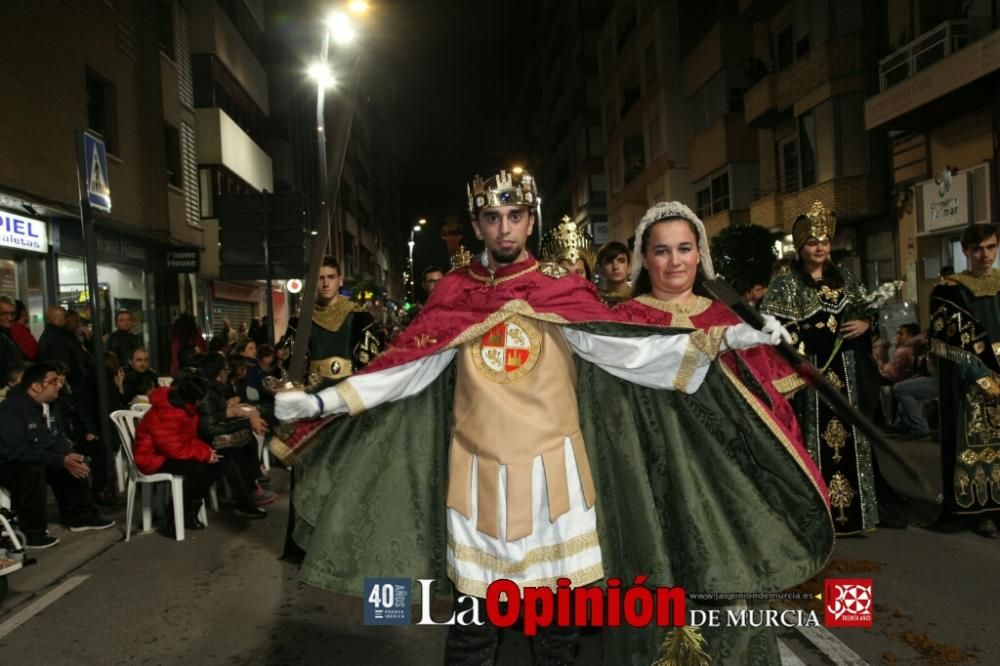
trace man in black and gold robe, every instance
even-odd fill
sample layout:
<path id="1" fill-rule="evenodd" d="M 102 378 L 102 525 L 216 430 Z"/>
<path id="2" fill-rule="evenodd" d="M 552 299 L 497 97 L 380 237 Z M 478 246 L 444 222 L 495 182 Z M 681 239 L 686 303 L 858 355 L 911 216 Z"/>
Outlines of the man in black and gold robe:
<path id="1" fill-rule="evenodd" d="M 1000 366 L 1000 271 L 992 268 L 997 256 L 998 236 L 996 226 L 983 224 L 970 226 L 962 234 L 962 249 L 968 261 L 968 270 L 947 277 L 931 293 L 931 352 L 939 359 L 940 403 L 940 425 L 945 516 L 977 514 L 973 531 L 987 538 L 1000 537 L 995 521 L 1000 514 Z"/>
<path id="2" fill-rule="evenodd" d="M 373 317 L 359 305 L 340 294 L 343 278 L 337 261 L 332 257 L 326 257 L 320 269 L 316 302 L 312 317 L 313 325 L 308 342 L 309 373 L 321 379 L 324 385 L 330 385 L 350 376 L 366 365 L 379 353 L 381 345 Z"/>

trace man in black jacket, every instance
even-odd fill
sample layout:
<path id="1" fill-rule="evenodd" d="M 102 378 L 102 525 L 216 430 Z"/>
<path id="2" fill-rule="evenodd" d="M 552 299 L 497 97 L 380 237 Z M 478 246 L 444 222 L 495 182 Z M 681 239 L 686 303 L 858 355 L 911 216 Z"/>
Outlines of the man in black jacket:
<path id="1" fill-rule="evenodd" d="M 150 369 L 150 359 L 148 351 L 143 347 L 137 347 L 128 360 L 128 364 L 125 368 L 123 388 L 123 400 L 128 405 L 137 395 L 145 395 L 158 386 L 158 376 L 156 372 Z"/>
<path id="2" fill-rule="evenodd" d="M 120 366 L 125 367 L 131 357 L 134 350 L 143 345 L 142 337 L 137 335 L 132 332 L 135 325 L 135 321 L 131 312 L 124 310 L 116 313 L 116 330 L 107 337 L 106 350 L 116 354 Z"/>
<path id="3" fill-rule="evenodd" d="M 19 385 L 0 405 L 0 483 L 11 492 L 13 510 L 18 514 L 29 548 L 47 548 L 57 544 L 59 540 L 47 535 L 45 482 L 51 485 L 57 501 L 62 519 L 73 532 L 111 528 L 115 523 L 98 515 L 91 501 L 87 480 L 90 470 L 83 456 L 72 451 L 69 443 L 60 430 L 59 420 L 48 413 L 48 405 L 56 399 L 60 388 L 60 378 L 54 366 L 43 362 L 26 368 Z"/>
<path id="4" fill-rule="evenodd" d="M 74 344 L 73 334 L 69 332 L 66 325 L 67 317 L 66 309 L 58 305 L 49 305 L 45 311 L 45 327 L 39 339 L 37 360 L 41 362 L 50 362 L 57 361 L 63 363 L 67 369 L 67 379 L 71 388 L 75 389 L 79 387 L 84 375 L 84 366 L 78 349 Z"/>

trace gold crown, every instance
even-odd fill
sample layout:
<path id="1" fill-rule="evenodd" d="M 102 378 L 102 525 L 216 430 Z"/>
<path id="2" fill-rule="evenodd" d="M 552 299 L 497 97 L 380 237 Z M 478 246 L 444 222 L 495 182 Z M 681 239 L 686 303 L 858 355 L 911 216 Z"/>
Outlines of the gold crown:
<path id="1" fill-rule="evenodd" d="M 472 262 L 472 253 L 460 244 L 457 252 L 450 257 L 451 271 L 468 265 Z"/>
<path id="2" fill-rule="evenodd" d="M 834 212 L 827 209 L 821 201 L 815 201 L 807 213 L 799 216 L 794 222 L 792 232 L 795 249 L 801 248 L 810 238 L 815 238 L 820 241 L 832 240 L 835 233 L 836 223 L 836 216 Z"/>
<path id="3" fill-rule="evenodd" d="M 564 260 L 575 264 L 578 259 L 583 258 L 589 267 L 593 268 L 595 264 L 595 252 L 590 236 L 580 229 L 570 216 L 564 215 L 561 224 L 547 234 L 542 246 L 543 260 L 557 263 Z"/>
<path id="4" fill-rule="evenodd" d="M 524 205 L 534 208 L 537 203 L 537 193 L 534 179 L 523 169 L 516 167 L 511 172 L 501 170 L 497 175 L 484 181 L 480 176 L 476 175 L 471 184 L 467 185 L 468 209 L 471 216 L 476 217 L 482 208 L 509 205 Z"/>

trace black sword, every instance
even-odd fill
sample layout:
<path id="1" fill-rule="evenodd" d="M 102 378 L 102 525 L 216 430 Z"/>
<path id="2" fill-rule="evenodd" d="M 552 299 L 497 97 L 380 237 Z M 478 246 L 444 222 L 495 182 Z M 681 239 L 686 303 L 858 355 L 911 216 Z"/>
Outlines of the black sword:
<path id="1" fill-rule="evenodd" d="M 860 430 L 879 451 L 892 457 L 910 481 L 914 482 L 928 494 L 932 494 L 922 478 L 908 461 L 895 451 L 875 424 L 852 404 L 842 392 L 824 377 L 820 370 L 799 353 L 788 343 L 783 341 L 774 348 L 791 366 L 796 373 L 807 383 L 830 408 L 837 417 Z M 745 300 L 730 284 L 720 276 L 702 283 L 713 298 L 723 303 L 746 323 L 759 330 L 765 325 L 764 317 Z"/>

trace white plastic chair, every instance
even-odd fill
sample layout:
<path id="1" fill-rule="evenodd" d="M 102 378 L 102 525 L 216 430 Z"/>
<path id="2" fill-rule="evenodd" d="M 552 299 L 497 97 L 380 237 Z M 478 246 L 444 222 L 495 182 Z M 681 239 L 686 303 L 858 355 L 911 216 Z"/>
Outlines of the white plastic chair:
<path id="1" fill-rule="evenodd" d="M 130 409 L 144 414 L 149 411 L 153 406 L 149 403 L 136 402 L 131 405 Z"/>
<path id="2" fill-rule="evenodd" d="M 126 514 L 126 529 L 125 542 L 129 541 L 133 519 L 136 485 L 142 484 L 142 523 L 144 533 L 152 530 L 152 496 L 153 484 L 169 481 L 171 485 L 176 541 L 185 541 L 183 486 L 183 476 L 166 473 L 144 474 L 139 471 L 135 463 L 132 448 L 137 423 L 143 418 L 144 414 L 133 410 L 117 410 L 110 415 L 122 438 L 122 449 L 127 457 L 128 475 Z M 203 505 L 199 513 L 199 519 L 207 526 L 207 514 Z M 215 502 L 213 488 L 211 502 Z"/>
<path id="3" fill-rule="evenodd" d="M 173 377 L 167 376 L 158 377 L 158 386 L 163 387 L 170 387 L 173 381 Z"/>
<path id="4" fill-rule="evenodd" d="M 0 537 L 5 536 L 9 538 L 14 550 L 19 552 L 23 550 L 25 544 L 21 543 L 18 534 L 4 516 L 0 514 Z M 0 487 L 0 508 L 2 508 L 10 510 L 12 500 L 9 492 L 5 487 Z"/>

